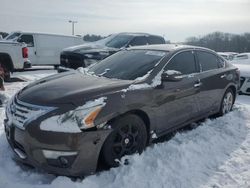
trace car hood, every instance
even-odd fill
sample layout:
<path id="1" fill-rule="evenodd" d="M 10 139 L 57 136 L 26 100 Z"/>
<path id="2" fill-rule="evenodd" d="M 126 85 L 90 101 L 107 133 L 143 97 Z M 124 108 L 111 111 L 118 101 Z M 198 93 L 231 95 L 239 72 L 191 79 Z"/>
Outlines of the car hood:
<path id="1" fill-rule="evenodd" d="M 250 77 L 250 63 L 249 65 L 245 64 L 234 64 L 234 67 L 235 65 L 238 69 L 239 67 L 240 72 L 240 76 L 246 77 Z"/>
<path id="2" fill-rule="evenodd" d="M 122 89 L 126 88 L 133 82 L 131 81 L 111 79 L 83 74 L 78 71 L 68 71 L 70 72 L 57 74 L 53 76 L 48 77 L 35 82 L 27 86 L 19 92 L 17 97 L 21 101 L 32 104 L 46 106 L 56 106 L 62 104 L 75 104 L 76 106 L 81 105 L 87 101 L 98 97 L 103 96 L 108 93 L 118 91 Z"/>

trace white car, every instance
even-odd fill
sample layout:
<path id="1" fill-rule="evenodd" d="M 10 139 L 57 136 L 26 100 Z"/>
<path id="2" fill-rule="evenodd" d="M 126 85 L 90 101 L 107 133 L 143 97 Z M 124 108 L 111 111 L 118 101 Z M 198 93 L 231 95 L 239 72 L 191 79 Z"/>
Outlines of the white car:
<path id="1" fill-rule="evenodd" d="M 240 80 L 241 84 L 240 93 L 245 94 L 250 94 L 250 53 L 243 53 L 236 55 L 232 62 L 230 63 L 232 63 L 237 67 L 239 68 L 241 77 Z"/>
<path id="2" fill-rule="evenodd" d="M 218 54 L 224 58 L 224 59 L 232 61 L 230 60 L 234 60 L 232 59 L 239 53 L 233 52 L 217 52 L 217 54 Z"/>
<path id="3" fill-rule="evenodd" d="M 53 34 L 36 33 L 26 32 L 12 32 L 11 34 L 4 38 L 4 40 L 9 41 L 15 41 L 21 43 L 26 43 L 29 51 L 29 59 L 32 65 L 54 65 L 56 66 L 60 64 L 60 54 L 63 49 L 70 46 L 79 45 L 84 43 L 83 39 L 81 37 Z"/>

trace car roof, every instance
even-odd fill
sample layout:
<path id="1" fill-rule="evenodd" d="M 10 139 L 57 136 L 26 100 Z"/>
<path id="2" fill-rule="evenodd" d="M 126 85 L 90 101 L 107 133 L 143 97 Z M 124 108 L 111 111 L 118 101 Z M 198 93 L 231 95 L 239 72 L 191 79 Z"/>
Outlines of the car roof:
<path id="1" fill-rule="evenodd" d="M 124 35 L 139 36 L 155 36 L 163 38 L 162 36 L 153 34 L 138 32 L 123 32 L 115 34 L 118 35 Z"/>
<path id="2" fill-rule="evenodd" d="M 187 45 L 177 44 L 158 44 L 157 45 L 153 45 L 137 46 L 128 48 L 128 49 L 132 49 L 151 50 L 166 51 L 168 52 L 185 49 L 195 49 L 206 50 L 211 52 L 215 52 L 214 53 L 216 52 L 210 49 L 196 46 Z"/>

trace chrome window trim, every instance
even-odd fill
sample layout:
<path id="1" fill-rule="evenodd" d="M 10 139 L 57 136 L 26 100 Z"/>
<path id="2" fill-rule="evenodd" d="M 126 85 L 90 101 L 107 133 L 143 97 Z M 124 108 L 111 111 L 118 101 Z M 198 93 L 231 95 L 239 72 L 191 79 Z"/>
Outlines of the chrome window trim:
<path id="1" fill-rule="evenodd" d="M 172 59 L 177 55 L 183 52 L 191 51 L 192 55 L 193 54 L 198 51 L 201 51 L 209 53 L 215 55 L 217 57 L 219 56 L 215 53 L 217 52 L 210 52 L 209 50 L 203 49 L 192 48 L 190 49 L 185 49 L 181 50 L 176 53 L 170 58 L 159 72 L 163 70 L 163 72 L 165 68 Z M 201 73 L 205 73 L 210 72 L 216 70 L 220 70 L 225 68 L 226 66 L 226 61 L 224 61 L 224 66 L 222 67 L 218 67 L 217 69 L 213 69 L 205 71 L 202 71 L 201 66 L 201 65 L 197 59 L 196 61 L 196 56 L 194 55 L 196 65 L 198 62 L 198 65 L 200 68 L 199 72 L 188 74 L 184 74 L 181 76 L 187 77 L 191 77 L 197 75 Z"/>

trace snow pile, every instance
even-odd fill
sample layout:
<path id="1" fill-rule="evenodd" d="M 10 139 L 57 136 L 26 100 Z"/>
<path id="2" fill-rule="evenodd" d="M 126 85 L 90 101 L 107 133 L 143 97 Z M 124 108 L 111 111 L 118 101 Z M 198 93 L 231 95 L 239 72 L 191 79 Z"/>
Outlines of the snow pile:
<path id="1" fill-rule="evenodd" d="M 59 132 L 73 133 L 77 133 L 81 132 L 80 128 L 79 127 L 79 121 L 83 121 L 86 116 L 92 111 L 94 107 L 101 107 L 105 105 L 106 104 L 105 100 L 108 98 L 104 97 L 100 97 L 102 98 L 94 99 L 96 100 L 86 102 L 83 106 L 77 108 L 62 115 L 54 116 L 45 120 L 41 123 L 40 128 L 41 130 Z"/>

